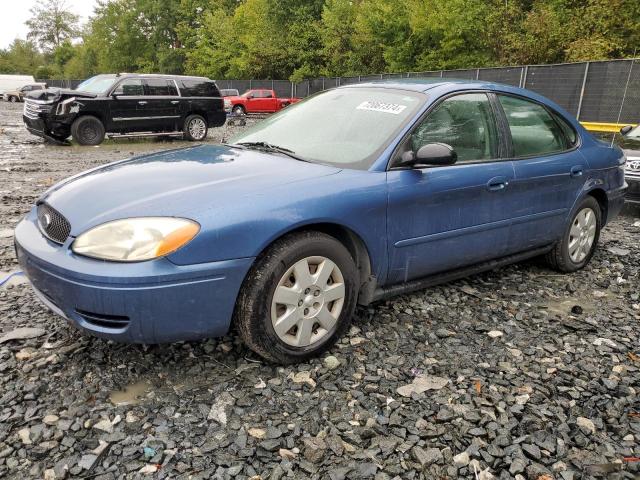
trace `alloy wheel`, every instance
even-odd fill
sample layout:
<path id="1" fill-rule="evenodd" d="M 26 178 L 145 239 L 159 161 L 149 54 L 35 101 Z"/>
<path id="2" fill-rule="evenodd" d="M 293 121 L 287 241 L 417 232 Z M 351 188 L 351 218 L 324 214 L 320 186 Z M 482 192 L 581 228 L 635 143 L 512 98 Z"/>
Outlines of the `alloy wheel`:
<path id="1" fill-rule="evenodd" d="M 278 283 L 273 296 L 271 307 L 271 319 L 274 330 L 279 339 L 288 345 L 296 347 L 305 347 L 319 342 L 333 331 L 341 314 L 345 301 L 345 282 L 341 271 L 333 261 L 323 256 L 314 256 L 299 260 L 285 272 Z"/>
<path id="2" fill-rule="evenodd" d="M 586 258 L 591 250 L 596 234 L 597 222 L 595 212 L 590 208 L 584 208 L 578 212 L 572 224 L 569 234 L 568 250 L 571 260 L 575 263 L 580 263 Z"/>
<path id="3" fill-rule="evenodd" d="M 195 118 L 190 121 L 188 128 L 189 133 L 193 139 L 200 140 L 204 138 L 206 131 L 206 126 L 204 122 L 201 118 Z"/>

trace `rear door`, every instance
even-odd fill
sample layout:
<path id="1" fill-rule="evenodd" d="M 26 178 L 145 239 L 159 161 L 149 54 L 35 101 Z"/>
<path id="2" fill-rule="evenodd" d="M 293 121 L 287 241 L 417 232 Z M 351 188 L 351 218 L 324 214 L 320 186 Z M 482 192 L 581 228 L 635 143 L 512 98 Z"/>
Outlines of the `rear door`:
<path id="1" fill-rule="evenodd" d="M 155 131 L 174 131 L 178 130 L 178 126 L 181 115 L 181 105 L 182 101 L 175 83 L 173 79 L 161 78 L 148 78 L 144 80 L 146 97 L 147 124 L 149 129 Z"/>
<path id="2" fill-rule="evenodd" d="M 143 80 L 140 78 L 125 78 L 119 82 L 111 92 L 113 98 L 110 103 L 110 119 L 107 121 L 106 130 L 111 132 L 142 131 L 147 127 L 147 117 L 149 116 L 148 103 L 144 88 Z"/>
<path id="3" fill-rule="evenodd" d="M 425 144 L 439 142 L 451 145 L 459 156 L 455 165 L 406 170 L 389 170 L 388 175 L 388 227 L 390 268 L 387 282 L 391 284 L 405 281 L 503 256 L 505 252 L 510 223 L 510 184 L 514 176 L 512 162 L 502 160 L 504 148 L 493 105 L 485 92 L 468 92 L 454 95 L 441 101 L 417 125 L 403 144 L 398 155 L 407 150 L 416 151 Z"/>
<path id="4" fill-rule="evenodd" d="M 512 95 L 498 94 L 499 104 L 504 115 L 510 142 L 510 156 L 513 162 L 515 177 L 510 186 L 513 197 L 513 221 L 508 243 L 508 253 L 514 253 L 551 243 L 560 238 L 565 228 L 568 214 L 580 194 L 588 176 L 588 163 L 577 147 L 577 134 L 569 124 L 547 107 L 530 99 Z"/>

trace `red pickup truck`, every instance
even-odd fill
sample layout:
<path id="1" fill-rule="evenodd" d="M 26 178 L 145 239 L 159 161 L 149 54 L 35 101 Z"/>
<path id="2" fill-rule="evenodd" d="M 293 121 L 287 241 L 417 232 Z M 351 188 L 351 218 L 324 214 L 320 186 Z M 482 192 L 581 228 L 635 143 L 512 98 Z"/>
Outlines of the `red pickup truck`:
<path id="1" fill-rule="evenodd" d="M 301 100 L 298 98 L 278 98 L 274 90 L 262 89 L 252 89 L 239 96 L 235 96 L 225 97 L 225 106 L 235 114 L 258 113 L 271 113 L 276 112 L 289 105 Z"/>

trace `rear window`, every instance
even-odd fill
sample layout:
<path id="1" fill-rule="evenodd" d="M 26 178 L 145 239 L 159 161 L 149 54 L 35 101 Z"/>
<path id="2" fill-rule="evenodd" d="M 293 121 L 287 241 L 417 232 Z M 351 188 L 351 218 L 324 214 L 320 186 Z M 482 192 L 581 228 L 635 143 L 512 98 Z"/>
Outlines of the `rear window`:
<path id="1" fill-rule="evenodd" d="M 211 81 L 196 79 L 184 79 L 179 82 L 180 84 L 182 96 L 187 97 L 219 97 L 220 95 L 215 83 Z"/>

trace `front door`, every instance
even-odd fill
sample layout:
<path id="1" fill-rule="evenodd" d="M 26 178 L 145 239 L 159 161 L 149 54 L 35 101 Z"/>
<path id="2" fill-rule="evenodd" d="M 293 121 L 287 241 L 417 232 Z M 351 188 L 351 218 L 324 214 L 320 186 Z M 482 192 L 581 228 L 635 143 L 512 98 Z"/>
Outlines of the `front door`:
<path id="1" fill-rule="evenodd" d="M 147 107 L 148 101 L 145 95 L 143 81 L 138 78 L 126 78 L 120 82 L 112 92 L 113 99 L 110 103 L 110 119 L 107 123 L 106 130 L 110 132 L 117 132 L 140 131 L 145 128 L 148 111 Z"/>
<path id="2" fill-rule="evenodd" d="M 513 162 L 500 160 L 504 150 L 500 143 L 495 113 L 487 93 L 462 93 L 443 100 L 413 130 L 400 149 L 399 155 L 407 150 L 416 151 L 427 143 L 441 142 L 452 146 L 459 157 L 456 165 L 405 170 L 389 170 L 388 175 L 388 213 L 389 265 L 388 284 L 398 283 L 451 269 L 481 262 L 504 255 L 509 231 L 510 217 L 510 182 L 514 179 Z"/>
<path id="3" fill-rule="evenodd" d="M 513 222 L 509 237 L 508 248 L 509 253 L 515 253 L 551 243 L 561 237 L 566 226 L 567 218 L 586 181 L 588 170 L 588 165 L 581 152 L 576 149 L 577 137 L 575 130 L 556 113 L 542 105 L 520 97 L 498 94 L 498 98 L 510 132 L 510 156 L 513 160 L 515 177 L 510 187 L 513 195 Z"/>

